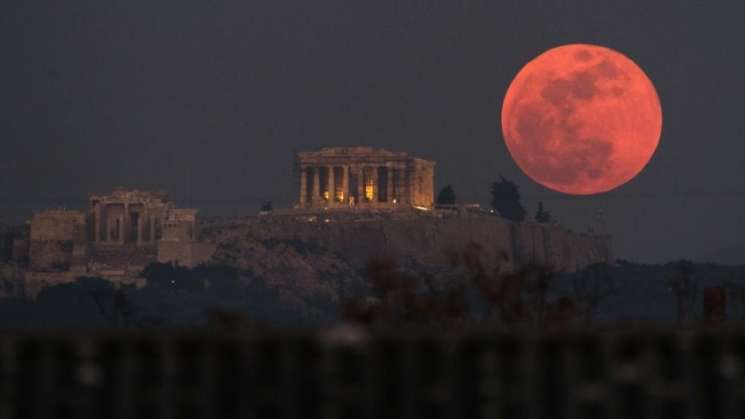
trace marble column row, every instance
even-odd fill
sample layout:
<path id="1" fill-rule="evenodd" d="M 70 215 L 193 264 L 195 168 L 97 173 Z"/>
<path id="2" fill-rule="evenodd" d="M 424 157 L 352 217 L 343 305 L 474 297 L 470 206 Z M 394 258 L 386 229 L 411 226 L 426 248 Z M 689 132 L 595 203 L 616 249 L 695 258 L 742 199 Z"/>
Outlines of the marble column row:
<path id="1" fill-rule="evenodd" d="M 387 170 L 386 183 L 386 199 L 382 202 L 395 203 L 394 188 L 398 189 L 402 186 L 394 184 L 394 170 L 399 170 L 399 174 L 403 175 L 403 167 L 388 165 L 381 166 L 377 165 L 345 165 L 341 166 L 302 166 L 300 172 L 299 202 L 301 206 L 320 204 L 324 202 L 330 202 L 338 204 L 351 205 L 368 202 L 373 202 L 378 200 L 381 181 L 379 174 L 379 168 L 383 167 Z M 357 181 L 357 190 L 351 193 L 349 180 L 351 175 L 356 175 Z M 321 184 L 321 168 L 326 168 L 325 186 Z M 367 186 L 373 187 L 371 193 L 367 194 L 370 199 L 366 199 Z M 341 179 L 337 179 L 336 172 L 341 171 Z M 355 194 L 357 198 L 357 203 L 350 199 Z M 337 191 L 337 180 L 341 181 L 340 187 Z"/>
<path id="2" fill-rule="evenodd" d="M 129 204 L 99 204 L 94 207 L 93 214 L 94 242 L 101 243 L 124 243 L 128 241 L 132 220 L 129 211 Z M 150 214 L 148 207 L 146 205 L 139 214 L 137 226 L 137 237 L 136 244 L 140 245 L 152 242 L 157 240 L 156 233 L 156 217 Z M 122 208 L 124 212 L 119 216 L 109 216 L 108 208 L 114 206 Z M 146 224 L 149 228 L 149 232 L 147 239 L 145 235 Z"/>

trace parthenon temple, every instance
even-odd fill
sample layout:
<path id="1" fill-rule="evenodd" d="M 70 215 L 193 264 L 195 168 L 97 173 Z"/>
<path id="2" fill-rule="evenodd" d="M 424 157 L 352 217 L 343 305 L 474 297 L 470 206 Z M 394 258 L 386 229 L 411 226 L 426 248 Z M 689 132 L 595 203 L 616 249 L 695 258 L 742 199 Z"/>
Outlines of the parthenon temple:
<path id="1" fill-rule="evenodd" d="M 339 209 L 343 208 L 378 209 L 432 208 L 434 201 L 434 162 L 413 157 L 406 153 L 361 146 L 357 147 L 330 147 L 317 150 L 296 153 L 295 169 L 299 192 L 297 208 L 306 209 Z"/>

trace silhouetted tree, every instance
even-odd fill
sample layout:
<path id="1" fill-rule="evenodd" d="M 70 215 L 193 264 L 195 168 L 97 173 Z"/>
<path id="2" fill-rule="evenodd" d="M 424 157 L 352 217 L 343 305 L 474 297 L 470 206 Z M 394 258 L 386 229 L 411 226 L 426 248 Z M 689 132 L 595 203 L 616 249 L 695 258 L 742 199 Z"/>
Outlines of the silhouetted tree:
<path id="1" fill-rule="evenodd" d="M 693 264 L 689 261 L 682 260 L 674 264 L 674 270 L 666 276 L 666 280 L 670 288 L 676 299 L 678 323 L 680 323 L 686 320 L 689 314 L 692 309 L 697 297 L 699 287 L 698 281 L 693 274 Z"/>
<path id="2" fill-rule="evenodd" d="M 101 317 L 105 319 L 113 326 L 130 325 L 133 315 L 133 308 L 125 292 L 120 288 L 115 288 L 111 282 L 101 278 L 95 277 L 81 277 L 77 279 L 76 283 L 81 289 L 81 299 L 89 298 L 94 302 Z"/>
<path id="3" fill-rule="evenodd" d="M 127 307 L 127 303 L 122 296 L 117 296 L 117 291 L 111 282 L 98 278 L 83 277 L 74 282 L 55 285 L 43 289 L 37 297 L 32 311 L 35 318 L 30 324 L 60 327 L 90 327 L 113 326 L 123 324 L 125 317 L 131 315 L 131 307 Z"/>
<path id="4" fill-rule="evenodd" d="M 745 267 L 741 267 L 730 274 L 730 278 L 724 281 L 724 284 L 732 296 L 734 300 L 739 301 L 741 307 L 740 318 L 741 320 L 745 320 L 745 299 Z"/>
<path id="5" fill-rule="evenodd" d="M 525 219 L 526 212 L 520 201 L 519 188 L 516 184 L 501 176 L 501 181 L 494 182 L 491 186 L 491 191 L 492 199 L 491 204 L 494 209 L 503 217 L 513 221 L 521 221 Z"/>
<path id="6" fill-rule="evenodd" d="M 264 202 L 260 209 L 261 212 L 269 212 L 273 211 L 273 207 L 271 201 Z"/>
<path id="7" fill-rule="evenodd" d="M 553 219 L 552 215 L 551 215 L 550 211 L 545 210 L 542 201 L 539 201 L 537 211 L 535 217 L 535 221 L 539 222 L 540 223 L 550 223 Z"/>
<path id="8" fill-rule="evenodd" d="M 448 185 L 441 189 L 438 195 L 436 202 L 437 204 L 446 205 L 454 205 L 456 202 L 456 196 L 454 191 L 451 185 Z"/>
<path id="9" fill-rule="evenodd" d="M 604 300 L 612 296 L 617 294 L 617 287 L 609 267 L 606 263 L 595 263 L 578 272 L 572 282 L 573 292 L 577 303 L 586 323 L 590 323 L 597 309 Z"/>
<path id="10" fill-rule="evenodd" d="M 510 326 L 531 324 L 538 327 L 566 326 L 573 322 L 578 312 L 576 302 L 566 297 L 555 303 L 547 302 L 547 295 L 554 278 L 553 272 L 547 266 L 531 265 L 525 266 L 516 271 L 505 271 L 500 265 L 489 267 L 484 264 L 483 246 L 471 241 L 462 251 L 453 249 L 448 251 L 449 262 L 461 272 L 451 277 L 437 278 L 427 273 L 406 273 L 399 270 L 390 258 L 373 259 L 368 266 L 373 295 L 342 301 L 342 314 L 348 320 L 369 326 L 414 324 L 419 325 L 435 325 L 439 328 L 461 328 L 466 325 L 487 324 Z"/>

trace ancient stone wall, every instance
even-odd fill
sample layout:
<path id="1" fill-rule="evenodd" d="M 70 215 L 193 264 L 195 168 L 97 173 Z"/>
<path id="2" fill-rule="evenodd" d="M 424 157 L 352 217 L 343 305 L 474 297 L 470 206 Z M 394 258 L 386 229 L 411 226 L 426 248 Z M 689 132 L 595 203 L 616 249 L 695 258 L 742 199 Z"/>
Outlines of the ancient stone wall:
<path id="1" fill-rule="evenodd" d="M 415 159 L 413 164 L 415 168 L 412 174 L 415 178 L 411 180 L 412 192 L 412 201 L 414 206 L 428 208 L 432 208 L 434 205 L 434 167 L 433 163 L 425 160 Z"/>
<path id="2" fill-rule="evenodd" d="M 202 243 L 198 242 L 199 234 L 199 230 L 197 222 L 197 210 L 191 209 L 172 209 L 164 225 L 163 239 L 158 242 L 157 249 L 157 260 L 161 263 L 175 263 L 181 266 L 193 267 L 209 260 L 214 253 L 215 249 L 215 245 L 208 243 Z"/>
<path id="3" fill-rule="evenodd" d="M 529 223 L 512 223 L 500 217 L 487 214 L 451 211 L 428 211 L 430 212 L 347 214 L 324 214 L 296 216 L 274 216 L 245 219 L 229 228 L 234 232 L 257 240 L 282 240 L 299 242 L 306 246 L 318 246 L 336 253 L 358 267 L 363 267 L 373 256 L 389 256 L 399 263 L 429 266 L 445 266 L 449 264 L 451 255 L 469 247 L 479 249 L 482 264 L 488 269 L 508 269 L 534 262 L 550 266 L 557 271 L 573 272 L 595 262 L 613 262 L 609 237 L 576 233 L 556 225 Z M 226 229 L 205 226 L 205 236 L 219 244 Z"/>
<path id="4" fill-rule="evenodd" d="M 85 252 L 86 240 L 85 226 L 87 221 L 83 212 L 60 210 L 51 210 L 35 214 L 31 221 L 29 256 L 31 270 L 38 271 L 67 271 L 73 263 L 73 255 L 79 255 Z"/>
<path id="5" fill-rule="evenodd" d="M 174 263 L 178 265 L 191 268 L 209 261 L 212 256 L 215 252 L 215 245 L 211 243 L 204 243 L 188 241 L 175 241 L 161 240 L 158 245 L 158 263 Z"/>
<path id="6" fill-rule="evenodd" d="M 20 250 L 27 249 L 29 262 L 29 271 L 34 272 L 71 272 L 75 274 L 101 275 L 114 272 L 118 275 L 137 275 L 145 266 L 158 260 L 158 242 L 162 239 L 183 241 L 186 246 L 185 260 L 189 263 L 205 260 L 205 246 L 192 245 L 198 236 L 197 209 L 176 209 L 164 193 L 116 188 L 112 193 L 104 195 L 94 195 L 90 197 L 91 208 L 85 212 L 58 210 L 50 210 L 36 214 L 32 217 L 29 241 L 16 240 L 13 244 L 14 260 L 20 260 Z M 4 242 L 0 239 L 0 258 L 5 257 Z"/>
<path id="7" fill-rule="evenodd" d="M 519 265 L 534 263 L 550 266 L 559 271 L 573 272 L 594 263 L 603 262 L 613 262 L 610 236 L 594 235 L 574 232 L 559 225 L 543 224 L 532 222 L 512 223 L 511 232 L 512 236 L 515 262 Z"/>

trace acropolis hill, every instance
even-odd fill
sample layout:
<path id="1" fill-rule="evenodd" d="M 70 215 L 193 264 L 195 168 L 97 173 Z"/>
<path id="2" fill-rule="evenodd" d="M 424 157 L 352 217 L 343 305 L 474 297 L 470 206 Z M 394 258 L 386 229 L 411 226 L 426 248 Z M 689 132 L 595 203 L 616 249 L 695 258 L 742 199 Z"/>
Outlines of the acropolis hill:
<path id="1" fill-rule="evenodd" d="M 37 288 L 46 284 L 73 280 L 80 276 L 100 276 L 116 281 L 137 281 L 140 271 L 153 262 L 174 263 L 189 267 L 211 261 L 232 264 L 286 286 L 302 286 L 303 281 L 322 283 L 325 276 L 343 277 L 357 275 L 373 256 L 389 256 L 401 266 L 425 268 L 448 266 L 451 254 L 468 246 L 480 248 L 482 261 L 488 267 L 514 268 L 530 263 L 546 265 L 557 271 L 573 272 L 596 262 L 614 262 L 609 236 L 599 234 L 577 233 L 555 224 L 542 224 L 530 221 L 515 223 L 474 206 L 435 206 L 434 201 L 434 162 L 410 156 L 406 153 L 366 147 L 330 147 L 295 155 L 296 203 L 293 207 L 247 217 L 199 219 L 197 209 L 176 208 L 165 193 L 119 188 L 108 193 L 92 195 L 86 210 L 47 210 L 32 215 L 29 233 L 0 240 L 0 260 L 12 260 L 24 269 L 28 288 Z"/>

